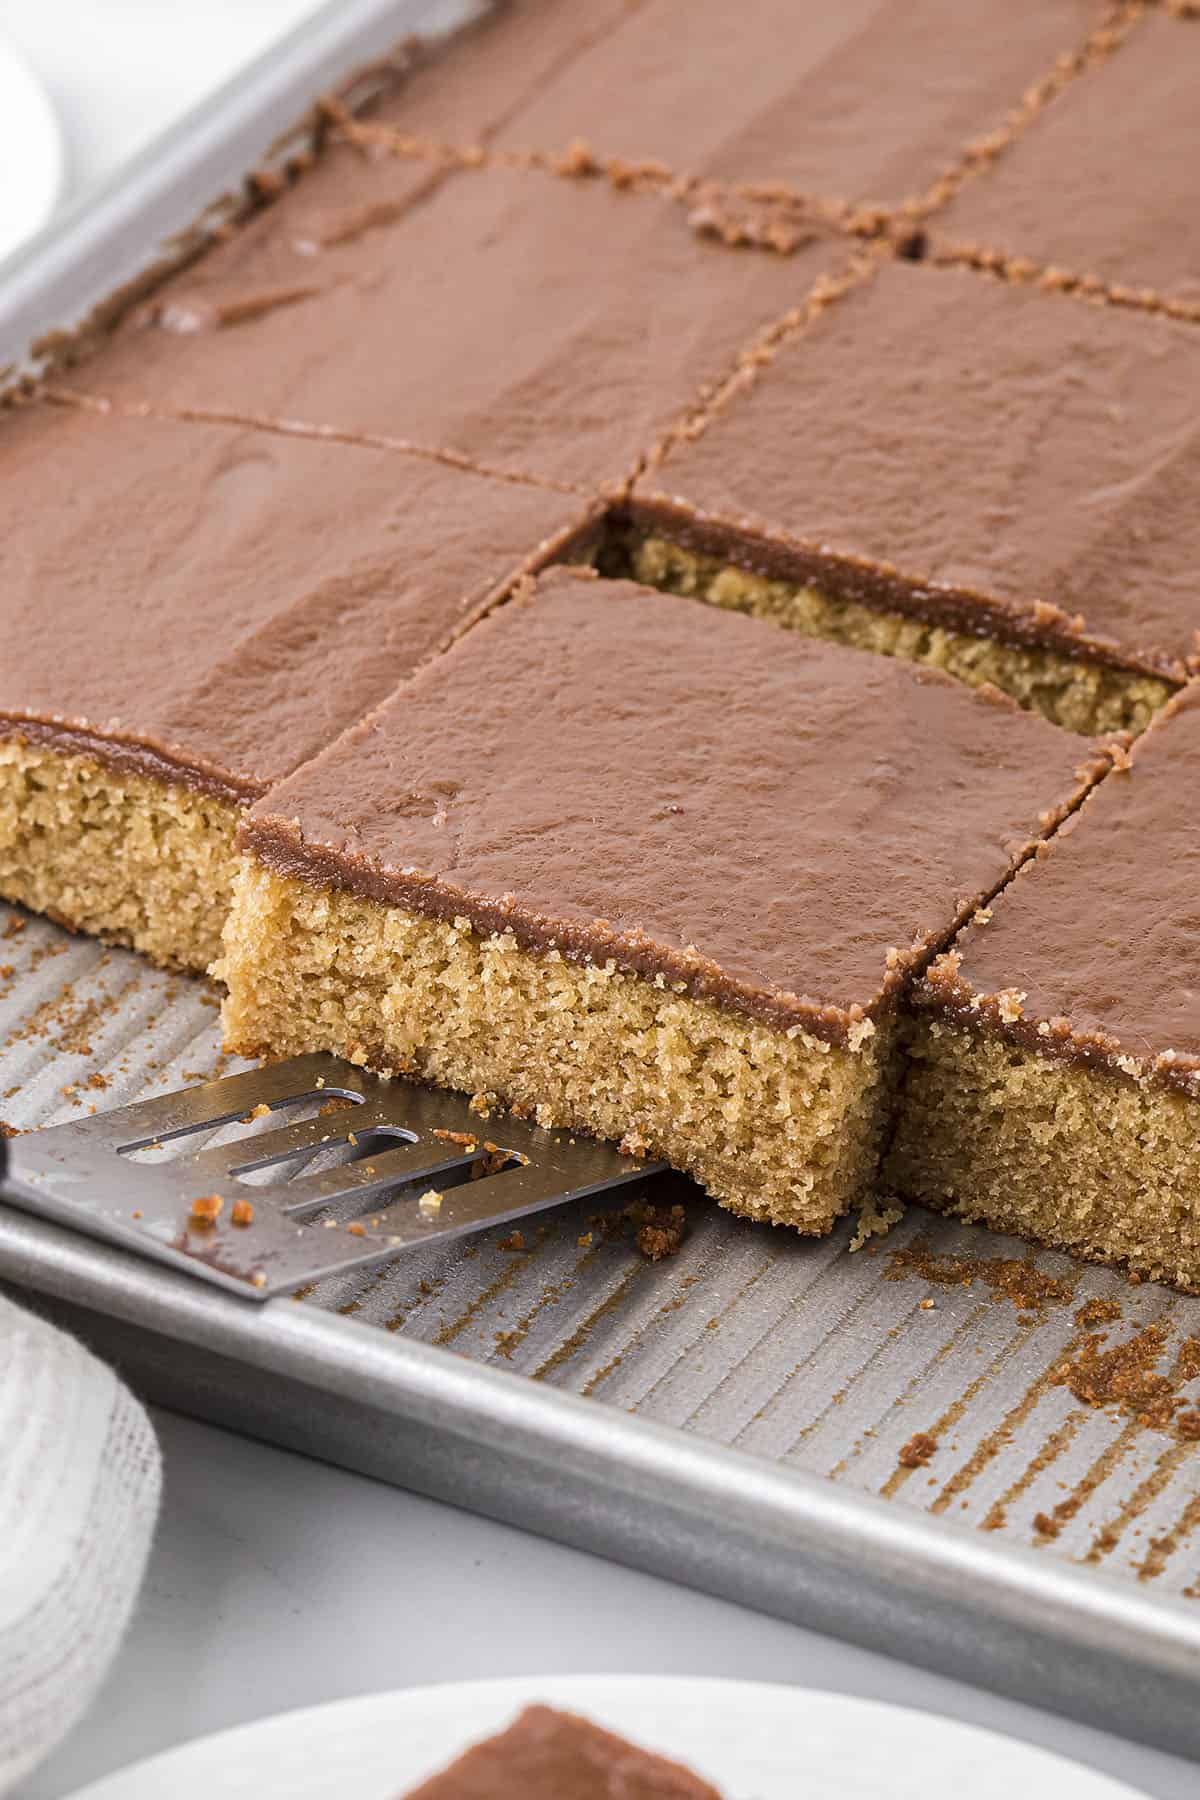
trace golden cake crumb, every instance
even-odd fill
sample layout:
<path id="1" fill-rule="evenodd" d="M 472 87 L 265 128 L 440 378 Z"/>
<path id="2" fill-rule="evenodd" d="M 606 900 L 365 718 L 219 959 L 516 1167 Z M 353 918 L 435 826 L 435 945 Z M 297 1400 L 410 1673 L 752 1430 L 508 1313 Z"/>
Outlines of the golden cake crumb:
<path id="1" fill-rule="evenodd" d="M 238 810 L 233 804 L 184 785 L 171 785 L 107 766 L 90 757 L 13 741 L 0 742 L 0 895 L 45 914 L 66 927 L 138 949 L 163 966 L 204 971 L 218 953 L 237 860 L 233 842 Z"/>
<path id="2" fill-rule="evenodd" d="M 692 1175 L 733 1211 L 820 1234 L 866 1196 L 892 1104 L 894 1030 L 882 1023 L 855 1050 L 756 1021 L 622 970 L 523 950 L 509 936 L 481 935 L 463 920 L 446 921 L 274 873 L 248 858 L 237 881 L 237 898 L 219 971 L 231 989 L 223 1016 L 228 1044 L 252 1055 L 266 1045 L 279 1056 L 370 1043 L 370 1062 L 473 1094 L 473 1106 L 535 1108 L 539 1123 L 634 1143 Z"/>
<path id="3" fill-rule="evenodd" d="M 914 1021 L 901 1113 L 883 1173 L 888 1184 L 916 1202 L 1090 1258 L 1124 1265 L 1130 1279 L 1165 1281 L 1190 1292 L 1200 1292 L 1200 1222 L 1190 1199 L 1200 1185 L 1200 1151 L 1194 1098 L 1164 1083 L 1131 1081 L 1125 1076 L 1047 1056 L 985 1029 L 919 1010 Z"/>
<path id="4" fill-rule="evenodd" d="M 628 549 L 633 575 L 647 585 L 746 613 L 811 636 L 940 668 L 970 686 L 989 684 L 1068 730 L 1088 735 L 1127 730 L 1140 733 L 1174 690 L 1169 682 L 1080 658 L 1043 646 L 1018 645 L 961 633 L 903 614 L 837 598 L 814 587 L 762 576 L 654 535 L 636 535 Z"/>
<path id="5" fill-rule="evenodd" d="M 927 1465 L 939 1448 L 938 1441 L 928 1433 L 918 1432 L 902 1447 L 898 1454 L 898 1463 L 902 1468 L 913 1469 Z"/>

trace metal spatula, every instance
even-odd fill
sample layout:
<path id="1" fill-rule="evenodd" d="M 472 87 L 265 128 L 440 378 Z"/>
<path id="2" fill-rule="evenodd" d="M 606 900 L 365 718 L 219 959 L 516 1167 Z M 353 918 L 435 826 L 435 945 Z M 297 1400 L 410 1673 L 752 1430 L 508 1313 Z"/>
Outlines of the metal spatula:
<path id="1" fill-rule="evenodd" d="M 174 1266 L 256 1300 L 393 1256 L 404 1249 L 519 1219 L 572 1199 L 642 1180 L 662 1170 L 588 1137 L 542 1129 L 509 1116 L 482 1120 L 464 1096 L 378 1078 L 330 1055 L 309 1055 L 0 1142 L 2 1196 L 23 1208 Z M 315 1115 L 218 1145 L 203 1140 L 236 1123 L 246 1126 L 301 1106 Z M 195 1135 L 202 1144 L 167 1160 L 168 1146 Z"/>

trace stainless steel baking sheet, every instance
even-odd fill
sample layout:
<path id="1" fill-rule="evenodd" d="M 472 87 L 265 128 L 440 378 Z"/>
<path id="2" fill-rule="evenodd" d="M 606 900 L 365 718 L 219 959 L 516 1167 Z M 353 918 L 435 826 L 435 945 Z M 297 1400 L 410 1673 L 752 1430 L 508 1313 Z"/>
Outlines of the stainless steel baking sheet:
<path id="1" fill-rule="evenodd" d="M 507 1228 L 449 1249 L 413 1252 L 371 1274 L 257 1307 L 0 1207 L 0 1277 L 79 1329 L 155 1399 L 1176 1750 L 1200 1754 L 1200 1447 L 1114 1407 L 1090 1406 L 1061 1381 L 1084 1337 L 1074 1315 L 1090 1298 L 1117 1302 L 1112 1343 L 1160 1324 L 1162 1371 L 1200 1326 L 1200 1304 L 1044 1253 L 1034 1263 L 1064 1289 L 1042 1306 L 1017 1305 L 985 1277 L 945 1284 L 953 1257 L 1022 1259 L 1024 1246 L 913 1213 L 883 1242 L 851 1256 L 847 1229 L 818 1244 L 732 1220 L 689 1191 L 690 1234 L 679 1255 L 656 1265 L 588 1224 L 596 1202 L 561 1210 L 509 1249 Z M 452 25 L 465 6 L 335 5 L 9 270 L 0 284 L 0 363 L 47 326 L 70 324 L 239 177 L 316 93 L 420 24 Z M 214 991 L 0 906 L 0 1119 L 21 1130 L 237 1067 L 220 1056 Z M 918 1432 L 937 1442 L 926 1463 L 901 1455 Z M 924 1257 L 907 1269 L 898 1253 L 922 1243 Z"/>

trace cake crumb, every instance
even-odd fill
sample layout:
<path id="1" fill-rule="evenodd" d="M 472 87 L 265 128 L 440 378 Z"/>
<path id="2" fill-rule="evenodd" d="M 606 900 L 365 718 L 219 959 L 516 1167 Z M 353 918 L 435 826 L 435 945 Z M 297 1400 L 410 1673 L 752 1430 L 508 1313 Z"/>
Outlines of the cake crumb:
<path id="1" fill-rule="evenodd" d="M 592 1215 L 586 1223 L 604 1240 L 632 1237 L 642 1255 L 650 1261 L 655 1262 L 677 1254 L 687 1236 L 687 1219 L 684 1207 L 677 1203 L 668 1208 L 642 1200 L 635 1200 L 616 1213 Z"/>
<path id="2" fill-rule="evenodd" d="M 1007 1299 L 1024 1315 L 1040 1315 L 1049 1304 L 1068 1302 L 1073 1295 L 1074 1277 L 1050 1277 L 1030 1259 L 942 1256 L 935 1252 L 923 1236 L 892 1253 L 886 1275 L 887 1280 L 901 1280 L 911 1274 L 919 1277 L 930 1286 L 970 1288 L 977 1280 L 989 1287 L 995 1299 Z"/>
<path id="3" fill-rule="evenodd" d="M 913 1469 L 927 1465 L 938 1449 L 938 1441 L 927 1433 L 917 1431 L 899 1451 L 898 1462 L 902 1468 Z"/>
<path id="4" fill-rule="evenodd" d="M 848 1247 L 850 1253 L 854 1253 L 864 1248 L 872 1238 L 886 1236 L 892 1228 L 904 1218 L 904 1205 L 894 1198 L 884 1205 L 875 1195 L 869 1195 L 860 1210 L 855 1230 Z"/>
<path id="5" fill-rule="evenodd" d="M 512 1252 L 521 1252 L 526 1250 L 527 1246 L 523 1233 L 519 1230 L 515 1230 L 506 1238 L 501 1240 L 498 1247 L 503 1251 Z"/>
<path id="6" fill-rule="evenodd" d="M 247 1125 L 270 1115 L 271 1109 L 267 1103 L 263 1102 L 258 1104 L 239 1120 L 241 1124 Z"/>
<path id="7" fill-rule="evenodd" d="M 231 1212 L 231 1224 L 237 1227 L 248 1227 L 254 1220 L 254 1208 L 252 1202 L 244 1198 L 239 1198 L 234 1202 Z"/>
<path id="8" fill-rule="evenodd" d="M 1120 1305 L 1112 1298 L 1094 1297 L 1083 1304 L 1074 1315 L 1075 1324 L 1083 1329 L 1118 1321 L 1122 1318 Z"/>
<path id="9" fill-rule="evenodd" d="M 442 1193 L 431 1189 L 424 1193 L 420 1198 L 418 1204 L 419 1209 L 422 1214 L 430 1217 L 435 1216 L 440 1212 L 444 1197 Z"/>
<path id="10" fill-rule="evenodd" d="M 224 1203 L 223 1197 L 214 1193 L 209 1195 L 197 1197 L 192 1201 L 189 1215 L 192 1222 L 200 1226 L 209 1226 L 214 1225 L 222 1210 Z"/>
<path id="11" fill-rule="evenodd" d="M 1078 1401 L 1097 1408 L 1115 1407 L 1122 1414 L 1134 1416 L 1140 1424 L 1161 1430 L 1170 1430 L 1184 1404 L 1177 1391 L 1179 1384 L 1195 1377 L 1194 1357 L 1189 1347 L 1196 1342 L 1189 1338 L 1181 1349 L 1173 1375 L 1161 1372 L 1156 1366 L 1167 1344 L 1167 1330 L 1162 1324 L 1150 1324 L 1116 1346 L 1105 1348 L 1106 1334 L 1100 1331 L 1086 1336 L 1077 1352 L 1056 1370 L 1053 1384 L 1066 1387 Z"/>
<path id="12" fill-rule="evenodd" d="M 4 1120 L 0 1120 L 0 1137 L 7 1139 L 12 1139 L 22 1134 L 19 1128 Z"/>

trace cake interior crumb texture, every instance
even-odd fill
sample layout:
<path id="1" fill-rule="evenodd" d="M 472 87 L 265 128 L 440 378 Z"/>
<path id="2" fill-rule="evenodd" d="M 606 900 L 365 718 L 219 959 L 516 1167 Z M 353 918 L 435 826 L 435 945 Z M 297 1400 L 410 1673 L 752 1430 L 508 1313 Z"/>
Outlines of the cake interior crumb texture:
<path id="1" fill-rule="evenodd" d="M 1119 731 L 1141 732 L 1173 691 L 1172 685 L 1150 675 L 1074 658 L 1047 646 L 1017 645 L 986 635 L 972 635 L 892 610 L 869 606 L 813 584 L 765 576 L 644 531 L 633 536 L 627 550 L 631 572 L 640 581 L 662 590 L 690 596 L 813 636 L 938 668 L 970 686 L 989 684 L 1063 728 L 1086 736 Z"/>
<path id="2" fill-rule="evenodd" d="M 548 1125 L 575 1126 L 670 1161 L 739 1213 L 819 1234 L 867 1194 L 891 1117 L 895 1005 L 907 971 L 949 938 L 958 919 L 998 885 L 1085 782 L 1078 741 L 996 697 L 972 694 L 939 674 L 782 634 L 673 596 L 559 570 L 481 624 L 365 722 L 252 809 L 240 836 L 245 852 L 219 971 L 228 985 L 226 1040 L 243 1054 L 326 1050 L 516 1105 Z"/>
<path id="3" fill-rule="evenodd" d="M 988 923 L 969 926 L 917 985 L 898 1129 L 887 1164 L 888 1181 L 912 1199 L 1200 1293 L 1200 989 L 1196 984 L 1200 858 L 1191 811 L 1200 769 L 1200 687 L 1180 694 L 1134 747 L 1128 766 L 1114 771 L 994 902 Z"/>
<path id="4" fill-rule="evenodd" d="M 370 1066 L 497 1098 L 552 1126 L 574 1126 L 677 1166 L 743 1215 L 787 1223 L 806 1233 L 824 1233 L 874 1176 L 889 1108 L 890 1030 L 873 1030 L 856 1050 L 834 1045 L 800 1030 L 780 1031 L 605 963 L 577 963 L 554 951 L 538 955 L 520 948 L 511 934 L 478 932 L 466 918 L 443 920 L 275 873 L 248 860 L 237 882 L 221 974 L 231 990 L 225 1012 L 226 1041 L 246 1054 L 296 1055 L 320 1046 Z"/>
<path id="5" fill-rule="evenodd" d="M 234 846 L 238 806 L 190 785 L 168 783 L 114 768 L 90 756 L 17 740 L 0 741 L 0 893 L 71 928 L 138 949 L 163 966 L 205 970 L 218 953 L 238 859 Z"/>
<path id="6" fill-rule="evenodd" d="M 885 1168 L 885 1183 L 909 1199 L 1082 1256 L 1125 1266 L 1148 1278 L 1200 1293 L 1200 1102 L 1165 1085 L 1127 1079 L 1117 1072 L 1072 1065 L 1038 1053 L 986 1029 L 919 1012 L 908 1045 L 900 1127 Z"/>

